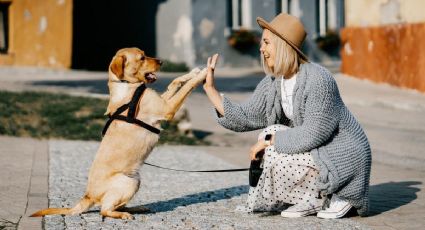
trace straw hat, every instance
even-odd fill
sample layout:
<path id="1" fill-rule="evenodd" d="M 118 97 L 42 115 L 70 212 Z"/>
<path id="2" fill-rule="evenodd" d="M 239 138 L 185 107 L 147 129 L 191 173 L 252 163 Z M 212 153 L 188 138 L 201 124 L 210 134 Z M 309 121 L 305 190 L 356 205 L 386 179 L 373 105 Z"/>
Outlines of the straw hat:
<path id="1" fill-rule="evenodd" d="M 307 56 L 300 50 L 302 44 L 306 36 L 306 33 L 303 25 L 300 20 L 296 17 L 285 13 L 281 13 L 274 18 L 270 23 L 260 17 L 257 17 L 257 22 L 263 29 L 267 29 L 285 41 L 298 52 L 302 59 L 308 60 Z"/>

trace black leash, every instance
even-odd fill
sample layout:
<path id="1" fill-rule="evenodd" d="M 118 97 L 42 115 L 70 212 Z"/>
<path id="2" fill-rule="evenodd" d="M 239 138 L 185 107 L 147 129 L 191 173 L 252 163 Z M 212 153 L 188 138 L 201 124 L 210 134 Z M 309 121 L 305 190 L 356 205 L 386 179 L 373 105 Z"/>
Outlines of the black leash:
<path id="1" fill-rule="evenodd" d="M 108 115 L 109 119 L 106 123 L 102 131 L 102 136 L 104 136 L 110 125 L 113 121 L 114 120 L 119 120 L 124 121 L 128 123 L 134 124 L 144 128 L 156 134 L 160 134 L 160 130 L 142 121 L 135 118 L 137 106 L 142 95 L 146 88 L 145 84 L 141 84 L 136 90 L 130 102 L 119 107 L 112 115 Z M 127 116 L 119 115 L 122 113 L 126 110 L 127 108 L 128 110 Z"/>
<path id="2" fill-rule="evenodd" d="M 250 168 L 233 169 L 214 170 L 186 170 L 178 169 L 168 168 L 156 165 L 151 164 L 146 162 L 143 163 L 145 164 L 154 167 L 158 168 L 172 171 L 189 172 L 200 172 L 204 173 L 209 172 L 231 172 L 244 171 L 248 171 L 249 169 Z"/>

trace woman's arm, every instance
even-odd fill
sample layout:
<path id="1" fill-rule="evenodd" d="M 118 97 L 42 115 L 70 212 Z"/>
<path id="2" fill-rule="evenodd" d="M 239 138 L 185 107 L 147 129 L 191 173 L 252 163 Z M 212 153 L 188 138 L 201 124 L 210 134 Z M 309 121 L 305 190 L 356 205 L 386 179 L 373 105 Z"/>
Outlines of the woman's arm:
<path id="1" fill-rule="evenodd" d="M 224 116 L 220 117 L 216 112 L 217 117 L 216 118 L 217 122 L 226 128 L 238 132 L 242 132 L 255 130 L 267 127 L 266 104 L 266 93 L 269 90 L 271 81 L 269 77 L 265 77 L 257 86 L 252 95 L 248 99 L 241 103 L 235 103 L 231 101 L 225 96 L 223 96 L 223 100 Z"/>
<path id="2" fill-rule="evenodd" d="M 268 90 L 270 79 L 266 78 L 261 81 L 257 86 L 252 96 L 246 101 L 240 104 L 232 102 L 225 97 L 222 97 L 216 89 L 214 82 L 214 69 L 218 56 L 217 54 L 208 59 L 208 73 L 203 87 L 209 99 L 216 109 L 217 122 L 224 127 L 231 130 L 239 132 L 254 130 L 266 127 L 267 123 L 265 113 L 265 93 Z"/>

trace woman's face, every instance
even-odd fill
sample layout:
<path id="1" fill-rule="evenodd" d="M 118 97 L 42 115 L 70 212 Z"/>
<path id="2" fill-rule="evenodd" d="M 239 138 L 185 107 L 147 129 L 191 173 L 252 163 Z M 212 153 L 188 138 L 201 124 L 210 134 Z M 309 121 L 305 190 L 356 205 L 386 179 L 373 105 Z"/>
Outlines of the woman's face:
<path id="1" fill-rule="evenodd" d="M 261 44 L 260 51 L 264 57 L 265 63 L 269 68 L 273 70 L 275 58 L 276 49 L 274 43 L 272 42 L 271 33 L 269 30 L 265 29 L 263 31 Z"/>

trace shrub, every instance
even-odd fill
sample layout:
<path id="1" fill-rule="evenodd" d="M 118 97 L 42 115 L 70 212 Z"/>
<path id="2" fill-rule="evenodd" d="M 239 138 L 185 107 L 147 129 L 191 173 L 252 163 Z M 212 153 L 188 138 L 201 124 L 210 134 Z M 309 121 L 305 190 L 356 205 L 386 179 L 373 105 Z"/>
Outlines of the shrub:
<path id="1" fill-rule="evenodd" d="M 326 32 L 327 33 L 323 36 L 320 36 L 315 39 L 315 41 L 319 49 L 323 50 L 325 52 L 330 54 L 335 52 L 335 50 L 338 50 L 341 44 L 339 35 L 336 31 L 330 30 Z"/>
<path id="2" fill-rule="evenodd" d="M 241 52 L 245 52 L 259 45 L 260 38 L 258 33 L 256 31 L 252 31 L 244 29 L 240 29 L 236 30 L 233 30 L 227 40 L 229 45 Z"/>
<path id="3" fill-rule="evenodd" d="M 163 63 L 160 70 L 164 72 L 186 72 L 190 69 L 189 68 L 186 64 L 187 63 L 181 62 L 174 62 L 167 60 L 163 60 Z"/>

